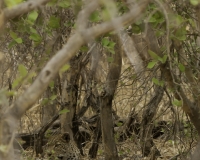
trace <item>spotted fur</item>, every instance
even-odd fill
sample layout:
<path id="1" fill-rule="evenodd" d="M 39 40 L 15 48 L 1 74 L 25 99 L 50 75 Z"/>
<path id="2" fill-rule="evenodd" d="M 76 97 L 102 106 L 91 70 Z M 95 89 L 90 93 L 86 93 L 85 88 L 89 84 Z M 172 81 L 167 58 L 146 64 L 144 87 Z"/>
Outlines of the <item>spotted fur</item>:
<path id="1" fill-rule="evenodd" d="M 70 140 L 70 137 L 68 133 L 62 133 L 64 134 L 60 134 L 52 136 L 49 140 L 45 147 L 45 151 L 47 154 L 47 158 L 48 156 L 49 160 L 79 160 L 80 158 L 80 152 L 76 145 L 74 141 Z"/>

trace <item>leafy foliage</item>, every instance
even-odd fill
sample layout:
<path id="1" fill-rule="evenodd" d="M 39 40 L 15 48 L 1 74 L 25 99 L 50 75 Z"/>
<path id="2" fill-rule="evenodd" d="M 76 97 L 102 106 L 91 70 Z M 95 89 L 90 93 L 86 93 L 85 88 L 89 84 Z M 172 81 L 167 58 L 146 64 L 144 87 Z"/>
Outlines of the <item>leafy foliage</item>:
<path id="1" fill-rule="evenodd" d="M 123 63 L 121 76 L 115 95 L 112 100 L 114 109 L 120 117 L 131 117 L 133 114 L 139 116 L 139 128 L 144 131 L 142 122 L 145 122 L 152 118 L 148 124 L 152 124 L 159 120 L 169 116 L 165 120 L 171 125 L 178 122 L 180 117 L 183 117 L 184 124 L 187 117 L 183 111 L 182 107 L 187 104 L 198 105 L 199 97 L 199 53 L 200 49 L 199 42 L 199 38 L 198 17 L 196 7 L 200 4 L 200 0 L 180 1 L 151 1 L 145 11 L 137 19 L 137 21 L 121 29 L 132 39 L 138 54 L 134 51 L 129 53 L 133 58 L 129 59 L 123 55 Z M 77 106 L 98 106 L 100 98 L 99 93 L 106 83 L 107 65 L 112 62 L 115 55 L 115 49 L 119 47 L 126 50 L 126 39 L 120 47 L 112 38 L 115 31 L 101 35 L 99 31 L 97 35 L 102 36 L 98 40 L 92 37 L 86 37 L 76 30 L 76 22 L 80 15 L 77 12 L 84 8 L 81 1 L 59 0 L 51 0 L 48 5 L 37 9 L 13 19 L 9 21 L 5 28 L 5 32 L 2 36 L 1 46 L 3 51 L 6 50 L 5 57 L 2 62 L 1 79 L 1 88 L 7 88 L 0 91 L 0 104 L 12 104 L 24 90 L 28 88 L 38 76 L 41 70 L 51 58 L 56 61 L 55 56 L 59 50 L 63 48 L 63 44 L 67 44 L 70 37 L 77 31 L 85 41 L 91 43 L 95 41 L 97 48 L 94 50 L 101 52 L 95 57 L 90 57 L 93 53 L 90 44 L 81 47 L 72 59 L 69 64 L 65 64 L 59 71 L 58 77 L 54 79 L 48 84 L 48 89 L 38 102 L 41 108 L 52 104 L 54 109 L 61 108 L 62 101 L 63 81 L 67 79 L 69 84 L 77 82 L 74 88 L 77 92 L 77 99 L 73 97 L 77 102 Z M 110 20 L 113 24 L 113 17 L 127 16 L 132 8 L 124 1 L 117 1 L 104 5 L 102 0 L 99 8 L 92 12 L 85 23 L 89 25 L 87 29 L 102 23 L 108 24 Z M 181 140 L 176 141 L 176 134 L 174 140 L 165 141 L 177 149 L 177 154 L 181 155 L 184 152 L 190 152 L 193 145 L 194 140 L 193 132 L 190 130 L 192 125 L 184 125 L 183 130 L 184 135 L 180 130 Z M 134 124 L 131 124 L 131 131 L 127 130 L 125 136 L 127 141 L 138 144 L 144 140 L 139 136 L 135 140 L 132 133 L 136 130 Z M 163 96 L 160 101 L 159 105 L 149 105 L 156 102 L 149 103 L 156 92 L 157 87 L 165 90 Z M 20 3 L 27 2 L 22 0 L 5 0 L 5 5 L 10 9 Z M 137 74 L 137 67 L 133 62 L 137 61 L 136 56 L 141 57 L 141 71 Z M 119 148 L 119 155 L 132 154 L 131 149 Z M 155 108 L 160 107 L 148 114 L 151 116 L 143 117 L 146 110 Z M 67 109 L 62 109 L 58 114 L 74 113 Z M 116 141 L 121 138 L 123 139 L 124 133 L 117 133 L 115 139 Z M 117 122 L 115 127 L 124 127 L 124 122 Z M 6 146 L 0 145 L 0 151 L 6 152 Z M 176 147 L 177 143 L 183 143 L 184 147 L 180 148 Z M 171 129 L 170 131 L 166 132 L 167 137 L 172 137 Z M 47 86 L 46 82 L 42 78 L 40 82 Z M 81 72 L 74 77 L 69 77 L 79 71 Z M 97 70 L 90 72 L 95 65 Z M 100 148 L 97 152 L 104 154 Z M 133 119 L 126 119 L 128 123 Z M 136 148 L 142 148 L 142 144 Z M 140 37 L 137 42 L 136 36 Z M 79 51 L 82 55 L 77 55 Z M 74 63 L 77 59 L 78 64 Z M 107 57 L 106 61 L 103 57 Z M 133 1 L 136 3 L 140 1 Z M 187 139 L 188 142 L 183 141 Z"/>

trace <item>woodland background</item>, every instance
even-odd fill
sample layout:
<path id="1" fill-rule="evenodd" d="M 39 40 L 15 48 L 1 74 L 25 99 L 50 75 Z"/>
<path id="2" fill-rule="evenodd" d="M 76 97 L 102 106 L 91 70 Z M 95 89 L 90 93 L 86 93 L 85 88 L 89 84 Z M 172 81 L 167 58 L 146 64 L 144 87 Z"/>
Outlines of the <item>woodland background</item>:
<path id="1" fill-rule="evenodd" d="M 0 160 L 19 159 L 14 144 L 20 144 L 24 159 L 34 159 L 44 154 L 42 150 L 46 133 L 57 125 L 61 128 L 61 133 L 68 132 L 71 138 L 76 142 L 83 154 L 83 159 L 104 159 L 109 160 L 126 159 L 186 159 L 199 160 L 200 109 L 200 0 L 94 0 L 0 0 L 0 7 L 0 85 Z"/>

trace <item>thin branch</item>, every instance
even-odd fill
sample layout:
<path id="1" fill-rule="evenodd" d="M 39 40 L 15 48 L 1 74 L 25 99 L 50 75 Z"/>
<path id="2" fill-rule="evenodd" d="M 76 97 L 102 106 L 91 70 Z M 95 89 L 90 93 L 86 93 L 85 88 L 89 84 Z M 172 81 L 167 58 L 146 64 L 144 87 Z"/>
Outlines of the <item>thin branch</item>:
<path id="1" fill-rule="evenodd" d="M 86 37 L 81 35 L 83 34 L 77 33 L 72 36 L 71 37 L 66 45 L 51 59 L 43 69 L 34 82 L 27 90 L 23 95 L 19 97 L 17 101 L 14 103 L 14 107 L 12 107 L 10 111 L 9 111 L 11 115 L 14 115 L 19 118 L 23 115 L 25 111 L 31 108 L 31 107 L 34 103 L 42 94 L 48 85 L 48 84 L 54 77 L 62 66 L 73 57 L 78 50 L 85 42 L 84 41 L 84 37 Z M 114 18 L 115 24 L 117 23 L 121 25 L 118 26 L 129 24 L 137 19 L 142 13 L 148 4 L 149 0 L 145 1 L 140 1 L 140 3 L 129 13 L 124 15 L 124 16 L 118 18 Z M 85 30 L 85 35 L 90 35 L 94 37 L 96 37 L 103 34 L 113 30 L 115 29 L 115 27 L 112 22 L 107 22 L 98 25 Z"/>

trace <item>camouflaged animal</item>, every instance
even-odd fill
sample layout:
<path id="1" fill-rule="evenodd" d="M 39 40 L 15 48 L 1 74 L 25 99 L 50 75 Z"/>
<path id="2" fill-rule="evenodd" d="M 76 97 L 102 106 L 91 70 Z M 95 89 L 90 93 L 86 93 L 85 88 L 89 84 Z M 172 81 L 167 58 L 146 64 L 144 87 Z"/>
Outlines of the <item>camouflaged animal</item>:
<path id="1" fill-rule="evenodd" d="M 49 160 L 79 160 L 81 155 L 79 150 L 76 145 L 74 141 L 70 140 L 70 137 L 68 133 L 62 133 L 64 134 L 60 134 L 52 136 L 51 137 L 49 140 L 49 141 L 45 146 L 44 148 L 46 153 Z"/>

